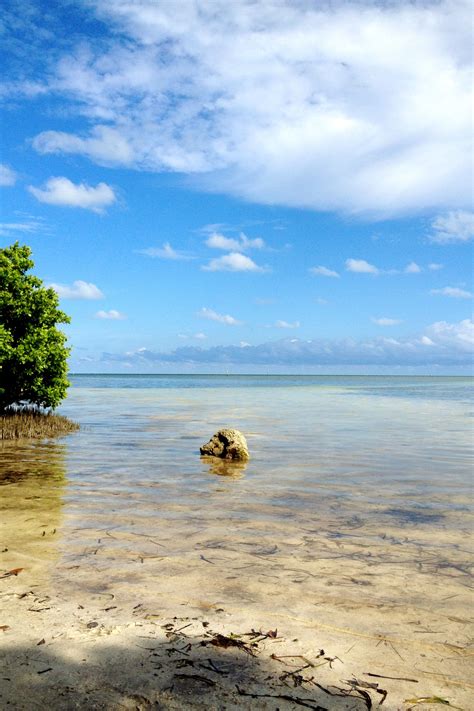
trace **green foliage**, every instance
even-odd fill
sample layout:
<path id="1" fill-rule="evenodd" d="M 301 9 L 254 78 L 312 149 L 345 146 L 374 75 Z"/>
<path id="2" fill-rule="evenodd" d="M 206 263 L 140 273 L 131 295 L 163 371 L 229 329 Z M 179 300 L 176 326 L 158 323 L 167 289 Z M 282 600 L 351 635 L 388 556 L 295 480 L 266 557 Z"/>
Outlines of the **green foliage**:
<path id="1" fill-rule="evenodd" d="M 66 346 L 66 335 L 56 327 L 60 323 L 69 323 L 69 317 L 58 308 L 58 296 L 53 289 L 44 287 L 40 279 L 27 273 L 34 265 L 29 247 L 16 244 L 0 249 L 0 412 L 16 404 L 25 403 L 34 408 L 55 408 L 65 396 L 68 385 L 67 374 L 67 357 L 70 351 Z"/>

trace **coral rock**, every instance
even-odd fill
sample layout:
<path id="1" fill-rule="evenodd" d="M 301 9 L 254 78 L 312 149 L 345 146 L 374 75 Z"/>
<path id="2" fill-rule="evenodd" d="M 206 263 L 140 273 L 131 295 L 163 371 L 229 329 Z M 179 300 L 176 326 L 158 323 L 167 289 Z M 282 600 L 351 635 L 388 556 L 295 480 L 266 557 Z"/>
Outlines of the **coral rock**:
<path id="1" fill-rule="evenodd" d="M 213 435 L 209 442 L 200 447 L 200 451 L 201 455 L 212 456 L 227 460 L 231 460 L 244 461 L 249 459 L 249 454 L 246 440 L 242 433 L 234 429 L 221 429 Z"/>

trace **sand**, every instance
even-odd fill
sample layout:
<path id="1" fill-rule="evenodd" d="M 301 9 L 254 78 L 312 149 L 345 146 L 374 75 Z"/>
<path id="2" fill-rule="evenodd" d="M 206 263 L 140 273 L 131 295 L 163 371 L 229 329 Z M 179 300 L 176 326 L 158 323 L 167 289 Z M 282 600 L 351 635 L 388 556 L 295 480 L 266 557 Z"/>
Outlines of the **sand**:
<path id="1" fill-rule="evenodd" d="M 2 709 L 276 709 L 399 709 L 473 708 L 472 655 L 468 630 L 472 611 L 469 593 L 469 530 L 445 532 L 443 544 L 436 541 L 436 530 L 403 539 L 395 527 L 363 537 L 336 535 L 320 530 L 302 530 L 300 535 L 290 535 L 282 521 L 280 534 L 267 535 L 264 521 L 255 524 L 254 541 L 218 521 L 174 531 L 171 525 L 159 541 L 127 529 L 105 530 L 96 525 L 80 531 L 61 530 L 61 519 L 52 506 L 48 516 L 17 505 L 14 487 L 9 487 L 11 505 L 3 508 L 0 526 L 2 549 L 0 556 L 0 705 Z M 449 557 L 443 565 L 442 546 L 449 547 Z M 414 700 L 431 697 L 434 701 L 415 704 Z"/>

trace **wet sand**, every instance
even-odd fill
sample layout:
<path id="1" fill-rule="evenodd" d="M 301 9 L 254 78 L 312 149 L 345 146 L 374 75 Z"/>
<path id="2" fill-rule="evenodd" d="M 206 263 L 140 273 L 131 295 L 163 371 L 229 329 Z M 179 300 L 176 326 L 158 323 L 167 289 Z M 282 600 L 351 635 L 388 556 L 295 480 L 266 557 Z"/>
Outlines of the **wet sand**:
<path id="1" fill-rule="evenodd" d="M 433 531 L 415 534 L 410 526 L 370 531 L 357 540 L 356 520 L 349 521 L 346 533 L 302 526 L 298 534 L 283 522 L 278 532 L 261 521 L 250 526 L 248 520 L 230 531 L 223 521 L 197 523 L 183 531 L 169 527 L 158 540 L 125 527 L 70 530 L 66 555 L 60 540 L 63 514 L 54 499 L 63 489 L 26 481 L 8 485 L 8 499 L 1 516 L 1 570 L 23 569 L 0 579 L 2 674 L 1 706 L 14 709 L 299 708 L 294 698 L 305 701 L 309 708 L 360 709 L 379 704 L 385 690 L 384 709 L 406 709 L 409 699 L 438 696 L 459 707 L 469 709 L 474 687 L 469 680 L 473 661 L 468 628 L 473 615 L 469 592 L 469 531 L 461 529 L 439 544 Z M 235 635 L 246 646 L 226 648 L 209 643 L 219 635 Z M 449 546 L 449 558 L 443 558 L 443 546 Z"/>
<path id="2" fill-rule="evenodd" d="M 245 468 L 200 461 L 194 450 L 213 427 L 212 418 L 223 421 L 214 399 L 200 422 L 203 404 L 185 397 L 169 417 L 156 412 L 128 418 L 121 428 L 107 430 L 107 446 L 97 449 L 99 421 L 84 426 L 79 435 L 40 445 L 7 443 L 2 446 L 0 500 L 0 707 L 14 709 L 298 709 L 404 709 L 472 708 L 472 520 L 469 514 L 469 490 L 456 475 L 464 465 L 458 436 L 450 450 L 440 441 L 436 462 L 426 459 L 420 432 L 399 460 L 412 459 L 410 472 L 395 467 L 397 442 L 370 456 L 351 436 L 350 449 L 337 452 L 338 478 L 331 470 L 323 433 L 321 449 L 295 461 L 297 424 L 276 461 L 268 462 L 264 417 L 261 412 L 243 421 L 253 458 Z M 367 461 L 377 467 L 377 456 L 387 459 L 387 468 L 402 472 L 369 485 Z M 337 424 L 340 432 L 352 418 L 353 405 L 341 399 Z M 398 433 L 408 410 L 405 406 L 390 416 Z M 182 444 L 190 452 L 177 462 L 171 455 Z M 297 445 L 309 436 L 303 423 Z M 430 465 L 429 479 L 423 480 L 423 468 Z M 389 407 L 381 401 L 378 417 Z M 421 697 L 433 700 L 415 705 Z"/>

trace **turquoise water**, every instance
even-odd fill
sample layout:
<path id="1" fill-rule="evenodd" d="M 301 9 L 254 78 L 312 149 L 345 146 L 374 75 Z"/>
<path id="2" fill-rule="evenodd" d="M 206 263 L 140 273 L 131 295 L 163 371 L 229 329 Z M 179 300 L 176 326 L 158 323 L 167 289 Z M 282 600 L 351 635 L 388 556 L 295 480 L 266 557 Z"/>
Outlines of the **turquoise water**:
<path id="1" fill-rule="evenodd" d="M 415 376 L 362 376 L 340 375 L 325 376 L 311 375 L 155 375 L 143 374 L 139 375 L 127 374 L 77 374 L 69 376 L 73 387 L 100 388 L 153 389 L 172 388 L 186 389 L 207 388 L 304 387 L 343 388 L 348 392 L 369 393 L 373 395 L 390 395 L 402 397 L 423 397 L 452 400 L 461 399 L 472 402 L 473 378 L 461 376 L 453 377 Z"/>

